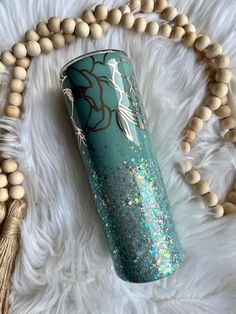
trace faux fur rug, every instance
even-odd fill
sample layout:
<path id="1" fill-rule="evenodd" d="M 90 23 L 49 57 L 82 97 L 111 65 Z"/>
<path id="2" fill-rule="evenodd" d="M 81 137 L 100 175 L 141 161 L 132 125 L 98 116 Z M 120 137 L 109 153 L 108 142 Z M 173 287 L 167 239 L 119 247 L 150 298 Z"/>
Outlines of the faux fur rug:
<path id="1" fill-rule="evenodd" d="M 164 39 L 137 35 L 117 27 L 112 29 L 99 41 L 81 40 L 48 56 L 41 56 L 34 61 L 30 71 L 25 98 L 25 107 L 23 120 L 19 122 L 15 131 L 13 121 L 1 117 L 0 126 L 12 132 L 13 136 L 6 144 L 1 144 L 1 151 L 17 157 L 26 176 L 25 185 L 29 207 L 27 216 L 22 227 L 21 250 L 12 279 L 10 313 L 20 314 L 55 313 L 103 313 L 178 314 L 193 313 L 236 314 L 236 215 L 228 216 L 220 220 L 213 220 L 204 203 L 184 181 L 175 164 L 183 159 L 178 149 L 181 132 L 197 107 L 202 103 L 206 90 L 206 78 L 203 64 L 198 61 L 193 51 Z M 116 48 L 126 51 L 132 60 L 152 133 L 155 147 L 174 212 L 177 227 L 185 256 L 184 264 L 176 273 L 165 280 L 148 284 L 129 284 L 119 279 L 114 272 L 112 264 L 81 161 L 76 142 L 63 102 L 63 97 L 59 87 L 59 71 L 66 62 L 86 52 L 106 48 Z M 0 50 L 9 49 L 13 43 L 21 40 L 25 31 L 51 16 L 79 17 L 84 9 L 100 2 L 93 0 L 60 0 L 56 1 L 44 0 L 0 0 Z M 234 0 L 172 0 L 170 4 L 176 6 L 180 12 L 187 14 L 200 33 L 208 34 L 214 41 L 220 42 L 231 59 L 233 75 L 230 102 L 235 111 L 236 79 L 236 6 Z M 192 152 L 195 162 L 203 177 L 209 180 L 212 189 L 223 200 L 235 177 L 236 147 L 223 141 L 218 120 L 214 117 L 206 126 L 197 141 Z M 1 107 L 3 108 L 7 90 L 9 74 L 1 76 Z M 120 5 L 122 1 L 107 1 L 106 5 L 110 8 Z M 15 134 L 19 135 L 20 143 L 16 144 Z M 154 14 L 148 18 L 158 20 L 158 16 Z"/>

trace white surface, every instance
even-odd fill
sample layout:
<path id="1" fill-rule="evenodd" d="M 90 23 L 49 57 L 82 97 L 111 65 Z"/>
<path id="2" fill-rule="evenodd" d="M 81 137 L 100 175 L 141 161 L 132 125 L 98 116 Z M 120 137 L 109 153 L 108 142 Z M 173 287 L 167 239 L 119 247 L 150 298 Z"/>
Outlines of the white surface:
<path id="1" fill-rule="evenodd" d="M 203 63 L 198 62 L 193 51 L 166 40 L 137 35 L 117 27 L 110 30 L 106 36 L 97 42 L 81 40 L 48 56 L 41 56 L 34 61 L 30 71 L 25 98 L 25 111 L 22 122 L 18 124 L 17 133 L 20 137 L 20 145 L 7 149 L 20 160 L 22 169 L 26 175 L 26 186 L 29 205 L 27 217 L 23 223 L 21 244 L 22 248 L 12 280 L 11 313 L 21 314 L 54 313 L 149 313 L 174 314 L 197 313 L 231 314 L 236 313 L 236 215 L 216 221 L 209 218 L 209 210 L 202 201 L 189 187 L 175 169 L 175 164 L 182 158 L 178 151 L 181 131 L 195 110 L 201 103 L 206 92 Z M 177 227 L 185 254 L 185 261 L 180 270 L 163 282 L 139 285 L 125 283 L 115 275 L 92 198 L 88 193 L 88 186 L 78 153 L 77 146 L 63 102 L 59 86 L 59 70 L 65 63 L 83 53 L 102 48 L 116 48 L 125 50 L 132 59 L 152 132 L 163 175 L 174 210 Z M 52 15 L 77 17 L 81 12 L 99 1 L 69 0 L 64 1 L 34 0 L 6 1 L 0 2 L 0 50 L 9 49 L 13 43 L 21 40 L 24 32 Z M 180 11 L 187 14 L 200 32 L 209 34 L 212 39 L 223 44 L 225 52 L 231 57 L 233 73 L 232 88 L 235 94 L 236 54 L 236 6 L 234 0 L 189 0 L 174 0 L 170 2 Z M 210 182 L 212 189 L 223 199 L 233 180 L 235 171 L 235 147 L 222 140 L 217 119 L 213 118 L 205 127 L 194 148 L 195 165 Z M 3 118 L 0 123 L 13 132 L 11 120 Z M 5 99 L 6 88 L 2 86 L 1 99 Z M 114 1 L 105 1 L 110 9 Z M 229 101 L 233 107 L 233 95 Z M 159 19 L 154 13 L 152 19 Z M 118 6 L 123 1 L 115 1 Z M 8 77 L 3 75 L 3 82 Z M 6 149 L 2 144 L 1 150 Z"/>

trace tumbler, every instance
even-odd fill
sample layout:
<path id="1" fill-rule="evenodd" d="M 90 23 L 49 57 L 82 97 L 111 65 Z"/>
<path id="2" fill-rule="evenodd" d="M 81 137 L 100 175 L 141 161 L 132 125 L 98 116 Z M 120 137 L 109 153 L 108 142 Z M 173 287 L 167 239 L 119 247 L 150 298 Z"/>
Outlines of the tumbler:
<path id="1" fill-rule="evenodd" d="M 173 219 L 173 215 L 154 150 L 141 98 L 130 59 L 125 52 L 114 50 L 104 50 L 90 53 L 79 57 L 66 64 L 61 71 L 60 78 L 66 106 L 78 143 L 98 212 L 102 222 L 104 232 L 113 261 L 115 270 L 118 276 L 125 281 L 136 283 L 143 283 L 158 280 L 171 274 L 178 269 L 184 259 Z"/>

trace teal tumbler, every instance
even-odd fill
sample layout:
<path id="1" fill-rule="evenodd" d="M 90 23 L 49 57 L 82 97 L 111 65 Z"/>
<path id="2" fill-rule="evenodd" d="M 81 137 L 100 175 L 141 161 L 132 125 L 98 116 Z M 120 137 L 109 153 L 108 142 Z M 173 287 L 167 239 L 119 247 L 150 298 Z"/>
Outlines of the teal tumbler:
<path id="1" fill-rule="evenodd" d="M 102 224 L 117 275 L 123 280 L 135 283 L 141 283 L 155 281 L 172 274 L 181 264 L 184 259 L 172 216 L 172 212 L 157 160 L 153 148 L 149 130 L 131 62 L 126 53 L 115 50 L 106 50 L 91 53 L 78 57 L 64 66 L 60 76 L 66 107 L 79 143 L 80 150 Z"/>

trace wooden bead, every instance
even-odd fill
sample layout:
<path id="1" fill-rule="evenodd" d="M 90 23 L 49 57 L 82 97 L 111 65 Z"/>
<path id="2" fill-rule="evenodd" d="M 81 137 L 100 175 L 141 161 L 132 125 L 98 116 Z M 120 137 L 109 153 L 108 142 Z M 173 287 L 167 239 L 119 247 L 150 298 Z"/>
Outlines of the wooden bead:
<path id="1" fill-rule="evenodd" d="M 123 26 L 125 27 L 123 28 L 130 29 L 133 27 L 135 19 L 133 14 L 131 13 L 125 13 L 122 18 L 122 22 L 121 20 Z"/>
<path id="2" fill-rule="evenodd" d="M 234 191 L 230 193 L 229 196 L 229 201 L 233 203 L 234 204 L 236 204 L 236 191 Z"/>
<path id="3" fill-rule="evenodd" d="M 214 43 L 210 45 L 209 46 L 206 51 L 206 54 L 209 59 L 214 58 L 219 55 L 222 54 L 223 50 L 222 46 L 221 45 L 217 43 Z"/>
<path id="4" fill-rule="evenodd" d="M 191 143 L 195 140 L 196 136 L 196 132 L 195 131 L 191 129 L 187 129 L 184 134 L 184 141 L 189 142 L 187 143 Z"/>
<path id="5" fill-rule="evenodd" d="M 102 36 L 102 29 L 100 25 L 96 23 L 92 24 L 90 26 L 90 33 L 92 38 L 96 40 L 97 39 L 101 38 Z"/>
<path id="6" fill-rule="evenodd" d="M 3 51 L 1 54 L 1 60 L 3 64 L 7 66 L 15 64 L 16 60 L 16 59 L 13 54 L 9 51 Z"/>
<path id="7" fill-rule="evenodd" d="M 93 11 L 89 9 L 85 10 L 82 16 L 83 21 L 87 23 L 87 24 L 91 24 L 96 23 L 96 17 L 94 15 Z"/>
<path id="8" fill-rule="evenodd" d="M 105 21 L 100 21 L 99 24 L 102 28 L 103 33 L 106 33 L 110 27 L 111 25 L 109 22 Z"/>
<path id="9" fill-rule="evenodd" d="M 188 154 L 190 152 L 191 148 L 190 144 L 189 143 L 184 141 L 185 142 L 182 142 L 180 147 L 183 154 Z"/>
<path id="10" fill-rule="evenodd" d="M 205 103 L 207 107 L 208 107 L 212 110 L 214 111 L 218 109 L 221 105 L 221 99 L 218 97 L 213 96 L 209 96 L 206 100 L 206 103 Z"/>
<path id="11" fill-rule="evenodd" d="M 220 98 L 222 98 L 226 96 L 228 92 L 228 86 L 226 84 L 222 83 L 215 83 L 211 89 L 211 91 L 212 95 L 216 96 Z"/>
<path id="12" fill-rule="evenodd" d="M 108 10 L 106 6 L 102 4 L 98 5 L 97 5 L 95 9 L 95 16 L 98 21 L 101 21 L 106 20 L 106 19 L 108 15 Z"/>
<path id="13" fill-rule="evenodd" d="M 12 172 L 11 174 L 9 174 L 8 178 L 8 182 L 12 185 L 18 185 L 22 184 L 24 180 L 24 176 L 22 172 L 18 171 L 16 171 Z"/>
<path id="14" fill-rule="evenodd" d="M 183 38 L 183 43 L 185 46 L 191 48 L 189 47 L 193 47 L 197 38 L 197 34 L 194 32 L 189 32 L 185 34 Z"/>
<path id="15" fill-rule="evenodd" d="M 17 170 L 18 166 L 17 162 L 15 160 L 11 159 L 6 159 L 4 160 L 3 160 L 1 164 L 1 168 L 3 172 L 9 174 L 7 173 L 11 173 Z"/>
<path id="16" fill-rule="evenodd" d="M 0 191 L 0 202 L 6 202 L 9 198 L 8 190 L 5 188 L 1 188 Z"/>
<path id="17" fill-rule="evenodd" d="M 137 12 L 141 10 L 141 0 L 131 0 L 129 5 L 130 7 L 131 12 Z"/>
<path id="18" fill-rule="evenodd" d="M 186 15 L 182 14 L 178 14 L 174 20 L 174 22 L 176 25 L 177 26 L 183 26 L 188 24 L 188 17 Z"/>
<path id="19" fill-rule="evenodd" d="M 156 0 L 155 4 L 154 5 L 154 10 L 159 13 L 163 12 L 163 10 L 167 8 L 168 5 L 166 0 Z"/>
<path id="20" fill-rule="evenodd" d="M 208 36 L 204 35 L 200 35 L 196 40 L 195 44 L 195 48 L 199 51 L 204 51 L 210 44 L 210 38 Z"/>
<path id="21" fill-rule="evenodd" d="M 21 106 L 23 102 L 23 98 L 22 94 L 15 92 L 11 92 L 9 96 L 9 104 L 19 107 L 17 106 Z"/>
<path id="22" fill-rule="evenodd" d="M 76 28 L 75 32 L 76 36 L 78 36 L 84 38 L 88 37 L 90 30 L 89 25 L 85 22 L 78 22 L 80 23 L 76 24 Z"/>
<path id="23" fill-rule="evenodd" d="M 188 172 L 192 169 L 192 161 L 190 160 L 184 160 L 184 161 L 180 163 L 180 169 L 183 174 L 187 173 Z"/>
<path id="24" fill-rule="evenodd" d="M 220 119 L 223 119 L 229 117 L 231 114 L 231 108 L 227 105 L 223 105 L 219 107 L 220 108 L 216 110 L 215 113 Z"/>
<path id="25" fill-rule="evenodd" d="M 145 30 L 148 35 L 152 36 L 156 36 L 158 34 L 159 28 L 159 24 L 156 22 L 150 21 L 152 22 L 148 22 L 147 25 L 146 30 Z"/>
<path id="26" fill-rule="evenodd" d="M 10 88 L 12 92 L 14 92 L 21 93 L 24 89 L 24 84 L 21 80 L 17 79 L 12 79 L 10 83 Z"/>
<path id="27" fill-rule="evenodd" d="M 141 8 L 144 13 L 149 13 L 153 12 L 154 8 L 154 1 L 152 0 L 144 0 L 142 4 Z"/>
<path id="28" fill-rule="evenodd" d="M 216 206 L 218 202 L 218 198 L 216 194 L 212 192 L 208 192 L 208 193 L 204 195 L 204 198 L 206 202 L 209 207 L 214 207 Z"/>
<path id="29" fill-rule="evenodd" d="M 195 131 L 199 131 L 203 128 L 204 122 L 203 124 L 203 120 L 198 117 L 194 117 L 190 120 L 189 125 L 189 127 Z"/>
<path id="30" fill-rule="evenodd" d="M 184 25 L 183 28 L 184 28 L 186 33 L 191 33 L 189 32 L 193 33 L 196 33 L 196 27 L 192 24 L 186 24 L 188 25 Z"/>
<path id="31" fill-rule="evenodd" d="M 226 96 L 222 98 L 221 99 L 221 103 L 222 105 L 226 105 L 228 102 L 228 97 Z"/>
<path id="32" fill-rule="evenodd" d="M 5 112 L 8 117 L 15 118 L 19 118 L 21 113 L 19 107 L 12 105 L 8 105 L 6 108 Z"/>
<path id="33" fill-rule="evenodd" d="M 134 30 L 138 33 L 143 33 L 145 31 L 147 24 L 146 20 L 144 18 L 140 17 L 138 19 L 137 17 L 134 23 L 134 27 L 133 25 Z"/>
<path id="34" fill-rule="evenodd" d="M 230 71 L 228 69 L 224 68 L 225 69 L 218 69 L 215 76 L 215 80 L 218 82 L 224 83 L 227 84 L 229 83 L 232 77 L 232 75 Z"/>
<path id="35" fill-rule="evenodd" d="M 205 122 L 209 120 L 210 120 L 210 119 L 212 115 L 212 111 L 206 106 L 200 106 L 197 111 L 197 116 Z"/>
<path id="36" fill-rule="evenodd" d="M 44 22 L 40 22 L 39 24 L 38 22 L 36 29 L 38 34 L 42 37 L 48 37 L 50 34 L 50 30 L 48 28 L 47 24 Z"/>
<path id="37" fill-rule="evenodd" d="M 15 200 L 18 200 L 23 198 L 25 194 L 25 190 L 24 189 L 21 185 L 16 185 L 18 186 L 14 186 L 10 187 L 9 192 L 10 199 L 11 198 Z"/>
<path id="38" fill-rule="evenodd" d="M 27 57 L 26 57 L 22 59 L 17 59 L 16 61 L 16 65 L 22 67 L 27 70 L 29 67 L 31 62 L 29 58 Z"/>
<path id="39" fill-rule="evenodd" d="M 221 121 L 221 128 L 224 129 L 232 129 L 236 128 L 236 121 L 235 119 L 231 117 L 228 117 L 222 120 Z"/>
<path id="40" fill-rule="evenodd" d="M 212 62 L 213 66 L 216 68 L 227 68 L 230 64 L 230 60 L 228 56 L 224 55 L 220 55 L 216 57 L 215 57 Z"/>
<path id="41" fill-rule="evenodd" d="M 76 40 L 76 36 L 73 34 L 64 34 L 65 42 L 68 44 L 72 43 Z"/>
<path id="42" fill-rule="evenodd" d="M 195 185 L 197 193 L 200 195 L 204 195 L 208 193 L 209 191 L 209 185 L 207 181 L 201 180 Z"/>
<path id="43" fill-rule="evenodd" d="M 174 27 L 172 30 L 170 37 L 172 40 L 172 41 L 176 42 L 180 42 L 182 39 L 185 33 L 185 31 L 182 27 L 176 26 L 178 27 Z"/>
<path id="44" fill-rule="evenodd" d="M 76 18 L 75 21 L 77 23 L 83 22 L 84 21 L 80 18 Z"/>
<path id="45" fill-rule="evenodd" d="M 236 205 L 230 202 L 227 202 L 223 204 L 224 212 L 226 214 L 231 214 L 236 213 Z"/>
<path id="46" fill-rule="evenodd" d="M 7 176 L 6 175 L 1 173 L 0 176 L 0 188 L 5 188 L 3 187 L 7 186 L 8 182 Z"/>
<path id="47" fill-rule="evenodd" d="M 236 129 L 231 129 L 233 130 L 230 130 L 225 134 L 224 139 L 230 142 L 235 143 L 236 143 Z"/>
<path id="48" fill-rule="evenodd" d="M 112 9 L 108 14 L 108 22 L 112 25 L 116 25 L 120 23 L 122 16 L 122 14 L 120 10 L 118 9 Z"/>
<path id="49" fill-rule="evenodd" d="M 171 34 L 172 29 L 170 25 L 165 23 L 161 25 L 160 26 L 159 31 L 159 35 L 166 38 L 169 38 Z"/>
<path id="50" fill-rule="evenodd" d="M 53 44 L 51 40 L 49 38 L 45 37 L 43 39 L 42 37 L 39 41 L 39 43 L 42 53 L 46 53 L 46 54 L 51 52 L 53 49 Z"/>
<path id="51" fill-rule="evenodd" d="M 162 13 L 162 18 L 170 22 L 174 20 L 176 17 L 178 13 L 177 9 L 171 6 L 168 6 L 167 9 L 166 7 Z"/>
<path id="52" fill-rule="evenodd" d="M 185 174 L 185 178 L 188 183 L 192 185 L 194 185 L 200 181 L 201 177 L 199 172 L 195 170 L 191 170 Z"/>
<path id="53" fill-rule="evenodd" d="M 13 54 L 16 58 L 21 59 L 25 57 L 26 57 L 27 53 L 27 51 L 25 45 L 22 43 L 18 43 L 14 45 L 13 44 L 12 50 Z"/>
<path id="54" fill-rule="evenodd" d="M 76 24 L 75 20 L 71 18 L 66 18 L 62 21 L 61 25 L 61 29 L 62 29 L 64 34 L 73 34 L 75 30 Z"/>
<path id="55" fill-rule="evenodd" d="M 18 80 L 24 81 L 27 77 L 27 73 L 26 71 L 23 67 L 17 66 L 15 68 L 14 66 L 13 73 L 13 77 L 16 79 L 20 79 Z"/>
<path id="56" fill-rule="evenodd" d="M 26 48 L 29 56 L 34 57 L 36 57 L 40 55 L 41 51 L 41 49 L 39 43 L 35 41 L 28 41 L 26 44 Z"/>
<path id="57" fill-rule="evenodd" d="M 213 217 L 216 219 L 222 218 L 224 215 L 224 210 L 223 206 L 222 206 L 219 204 L 217 204 L 213 209 Z"/>
<path id="58" fill-rule="evenodd" d="M 31 29 L 32 30 L 28 30 L 25 34 L 25 40 L 28 41 L 37 41 L 41 38 L 40 37 L 36 31 Z"/>
<path id="59" fill-rule="evenodd" d="M 51 19 L 50 17 L 48 21 L 47 25 L 48 23 L 48 28 L 51 32 L 55 33 L 59 33 L 60 31 L 60 27 L 61 21 L 59 17 L 51 17 Z"/>
<path id="60" fill-rule="evenodd" d="M 62 48 L 65 44 L 65 39 L 63 35 L 59 33 L 55 34 L 53 34 L 51 38 L 52 44 L 53 42 L 53 47 L 56 49 Z"/>

